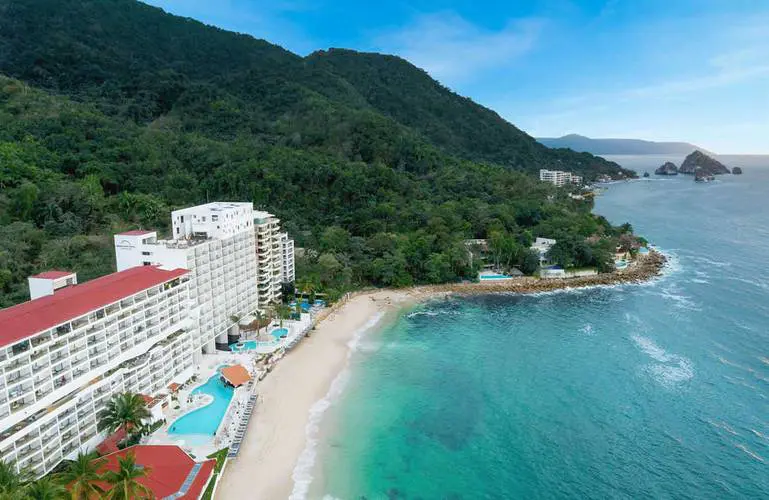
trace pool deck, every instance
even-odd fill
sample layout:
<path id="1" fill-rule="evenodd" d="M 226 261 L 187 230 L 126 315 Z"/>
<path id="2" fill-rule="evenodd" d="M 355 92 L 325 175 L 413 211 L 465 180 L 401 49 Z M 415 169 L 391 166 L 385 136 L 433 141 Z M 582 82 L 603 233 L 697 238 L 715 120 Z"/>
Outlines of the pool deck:
<path id="1" fill-rule="evenodd" d="M 256 348 L 241 351 L 219 352 L 201 355 L 200 364 L 196 366 L 194 377 L 180 388 L 163 413 L 164 423 L 162 427 L 143 440 L 143 444 L 176 444 L 194 457 L 201 458 L 230 445 L 238 429 L 249 416 L 247 410 L 250 397 L 256 395 L 259 382 L 282 356 L 302 339 L 313 326 L 316 318 L 323 309 L 313 307 L 310 312 L 302 314 L 300 320 L 284 320 L 283 328 L 288 330 L 287 336 L 275 342 L 260 342 Z M 190 398 L 192 391 L 206 383 L 217 371 L 220 366 L 240 364 L 248 370 L 252 377 L 252 381 L 236 389 L 214 436 L 169 434 L 169 429 L 177 419 L 210 403 L 210 398 L 202 397 Z M 275 321 L 267 327 L 269 331 L 280 327 L 279 321 Z M 245 341 L 255 341 L 255 333 L 249 338 L 244 338 Z"/>

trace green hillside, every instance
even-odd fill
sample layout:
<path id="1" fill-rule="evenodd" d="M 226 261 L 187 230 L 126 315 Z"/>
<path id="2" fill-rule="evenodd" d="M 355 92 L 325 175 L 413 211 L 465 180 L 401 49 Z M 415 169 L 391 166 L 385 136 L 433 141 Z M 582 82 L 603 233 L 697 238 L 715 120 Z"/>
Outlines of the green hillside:
<path id="1" fill-rule="evenodd" d="M 217 199 L 250 201 L 279 215 L 300 246 L 312 248 L 317 256 L 302 262 L 300 272 L 333 294 L 363 284 L 394 286 L 470 278 L 475 274 L 461 240 L 494 235 L 505 246 L 509 263 L 525 265 L 527 241 L 538 235 L 578 239 L 593 234 L 617 235 L 619 230 L 590 214 L 590 204 L 569 199 L 566 192 L 538 182 L 530 173 L 541 167 L 561 166 L 593 176 L 599 172 L 622 173 L 615 165 L 585 154 L 548 150 L 490 111 L 444 89 L 422 71 L 397 58 L 337 51 L 304 59 L 266 42 L 202 25 L 131 0 L 0 0 L 0 74 L 0 111 L 0 307 L 25 299 L 25 276 L 45 268 L 75 268 L 85 280 L 112 270 L 111 233 L 130 227 L 166 227 L 170 209 Z M 598 248 L 580 249 L 580 263 L 600 262 L 604 255 Z"/>

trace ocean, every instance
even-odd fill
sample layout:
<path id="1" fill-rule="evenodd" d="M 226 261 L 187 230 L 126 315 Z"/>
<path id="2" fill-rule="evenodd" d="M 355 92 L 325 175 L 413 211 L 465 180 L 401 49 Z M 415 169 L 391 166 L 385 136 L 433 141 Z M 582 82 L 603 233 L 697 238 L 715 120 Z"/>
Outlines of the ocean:
<path id="1" fill-rule="evenodd" d="M 354 348 L 345 382 L 322 419 L 308 498 L 383 499 L 694 498 L 698 499 L 769 498 L 769 216 L 769 170 L 754 169 L 741 176 L 725 176 L 710 184 L 695 184 L 691 177 L 656 178 L 612 185 L 597 201 L 595 211 L 617 224 L 627 221 L 671 257 L 663 277 L 645 284 L 566 291 L 535 295 L 495 295 L 435 300 L 401 312 L 376 331 L 367 331 Z"/>

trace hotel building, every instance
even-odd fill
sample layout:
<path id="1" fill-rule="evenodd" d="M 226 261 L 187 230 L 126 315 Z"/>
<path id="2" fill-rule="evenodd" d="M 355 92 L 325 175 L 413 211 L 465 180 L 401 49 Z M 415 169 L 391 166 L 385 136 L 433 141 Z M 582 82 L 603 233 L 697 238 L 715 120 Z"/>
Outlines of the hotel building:
<path id="1" fill-rule="evenodd" d="M 253 223 L 252 203 L 226 203 L 216 202 L 172 212 L 172 240 L 159 240 L 155 231 L 131 231 L 114 236 L 117 267 L 118 271 L 139 266 L 155 265 L 164 268 L 183 268 L 190 272 L 190 297 L 196 308 L 193 320 L 196 324 L 195 348 L 205 353 L 213 353 L 217 347 L 224 348 L 239 339 L 238 321 L 258 309 L 256 238 Z"/>
<path id="2" fill-rule="evenodd" d="M 64 459 L 73 458 L 79 451 L 91 449 L 105 437 L 97 427 L 97 416 L 113 394 L 130 391 L 150 396 L 164 392 L 170 384 L 184 382 L 192 376 L 194 368 L 192 339 L 196 334 L 194 325 L 190 320 L 193 305 L 189 295 L 190 273 L 183 269 L 164 270 L 153 266 L 143 266 L 115 273 L 78 285 L 75 273 L 51 272 L 31 277 L 29 281 L 32 300 L 0 311 L 0 459 L 15 463 L 19 470 L 28 468 L 37 476 L 47 473 Z"/>
<path id="3" fill-rule="evenodd" d="M 539 179 L 544 182 L 548 182 L 560 187 L 569 184 L 574 184 L 581 185 L 583 180 L 582 176 L 575 175 L 570 172 L 549 170 L 545 169 L 540 169 Z"/>
<path id="4" fill-rule="evenodd" d="M 269 214 L 266 221 L 261 212 L 254 213 L 251 203 L 212 203 L 172 212 L 172 239 L 159 240 L 155 231 L 132 230 L 114 236 L 117 272 L 79 285 L 75 273 L 53 271 L 29 277 L 30 301 L 0 311 L 0 459 L 16 463 L 19 469 L 29 468 L 38 476 L 45 474 L 63 460 L 92 449 L 106 437 L 97 427 L 98 414 L 114 394 L 129 391 L 144 395 L 155 418 L 161 417 L 161 405 L 168 401 L 174 386 L 189 381 L 202 357 L 239 339 L 239 319 L 253 313 L 260 304 L 259 276 L 269 276 L 269 301 L 279 300 L 281 283 L 285 276 L 293 279 L 293 241 L 278 231 L 280 222 Z"/>
<path id="5" fill-rule="evenodd" d="M 280 231 L 280 220 L 273 215 L 262 211 L 253 212 L 254 230 L 256 237 L 257 279 L 260 308 L 279 302 L 281 298 L 282 282 L 294 282 L 294 255 L 293 240 L 289 239 L 287 234 Z"/>

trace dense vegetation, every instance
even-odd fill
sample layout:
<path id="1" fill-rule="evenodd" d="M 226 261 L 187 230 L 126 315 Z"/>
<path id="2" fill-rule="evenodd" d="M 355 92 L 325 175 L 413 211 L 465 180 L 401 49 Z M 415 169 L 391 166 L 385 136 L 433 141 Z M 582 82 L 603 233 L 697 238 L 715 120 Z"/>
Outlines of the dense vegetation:
<path id="1" fill-rule="evenodd" d="M 131 227 L 167 228 L 169 209 L 216 199 L 250 201 L 279 215 L 299 246 L 311 249 L 297 271 L 318 286 L 336 293 L 361 284 L 393 286 L 453 280 L 475 276 L 462 240 L 498 234 L 524 246 L 535 236 L 583 240 L 589 236 L 618 234 L 606 221 L 590 214 L 591 202 L 569 199 L 566 192 L 538 182 L 532 174 L 542 167 L 560 167 L 594 177 L 600 173 L 628 175 L 614 164 L 586 154 L 549 150 L 490 111 L 448 91 L 420 70 L 398 58 L 336 50 L 302 58 L 266 42 L 205 26 L 130 0 L 0 0 L 0 71 L 14 78 L 0 77 L 0 307 L 25 299 L 25 277 L 53 266 L 78 270 L 82 281 L 113 270 L 111 233 Z M 523 266 L 527 254 L 517 250 L 509 263 Z"/>

